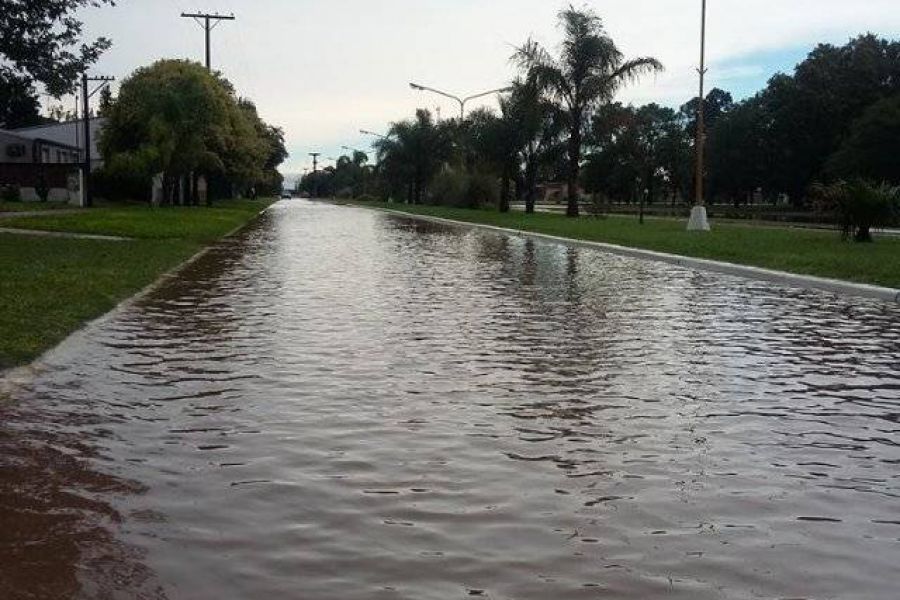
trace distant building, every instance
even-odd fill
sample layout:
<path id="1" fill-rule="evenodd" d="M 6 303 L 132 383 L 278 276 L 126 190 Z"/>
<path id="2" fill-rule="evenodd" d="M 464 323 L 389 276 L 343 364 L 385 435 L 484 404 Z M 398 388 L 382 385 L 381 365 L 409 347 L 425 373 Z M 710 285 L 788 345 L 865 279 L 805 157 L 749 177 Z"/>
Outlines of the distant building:
<path id="1" fill-rule="evenodd" d="M 69 121 L 29 127 L 12 130 L 13 133 L 28 137 L 45 139 L 75 147 L 84 150 L 84 123 L 81 119 Z M 89 121 L 91 140 L 91 163 L 93 171 L 103 166 L 103 159 L 99 151 L 98 143 L 106 123 L 106 117 L 92 117 Z"/>
<path id="2" fill-rule="evenodd" d="M 46 190 L 47 200 L 73 202 L 78 198 L 78 176 L 81 160 L 81 150 L 76 146 L 41 137 L 25 135 L 20 132 L 0 129 L 0 187 L 15 187 L 23 201 L 36 201 L 41 199 L 41 192 Z"/>

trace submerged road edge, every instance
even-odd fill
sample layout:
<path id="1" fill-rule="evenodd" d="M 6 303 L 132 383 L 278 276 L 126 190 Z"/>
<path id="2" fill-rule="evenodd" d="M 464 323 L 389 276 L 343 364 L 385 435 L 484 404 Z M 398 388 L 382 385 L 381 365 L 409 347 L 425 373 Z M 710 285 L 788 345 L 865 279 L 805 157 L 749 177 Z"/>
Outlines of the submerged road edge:
<path id="1" fill-rule="evenodd" d="M 224 241 L 231 238 L 252 225 L 264 214 L 277 204 L 277 200 L 261 210 L 246 221 L 204 247 L 181 263 L 162 273 L 152 282 L 121 301 L 105 313 L 83 323 L 57 344 L 49 348 L 34 360 L 27 364 L 0 370 L 0 402 L 4 402 L 4 396 L 10 396 L 13 390 L 26 384 L 41 371 L 41 365 L 45 363 L 47 356 L 76 337 L 84 335 L 86 330 L 96 325 L 104 323 L 143 298 L 151 294 L 166 283 L 179 275 L 179 273 L 201 259 Z"/>
<path id="2" fill-rule="evenodd" d="M 387 214 L 463 227 L 477 228 L 520 237 L 530 237 L 568 245 L 598 250 L 622 256 L 666 263 L 686 268 L 772 282 L 798 288 L 820 290 L 845 295 L 874 299 L 889 303 L 900 304 L 900 289 L 891 288 L 794 273 L 707 259 L 697 258 L 606 243 L 552 235 L 473 222 L 462 221 L 377 207 L 370 207 L 358 204 L 339 205 L 378 211 Z"/>

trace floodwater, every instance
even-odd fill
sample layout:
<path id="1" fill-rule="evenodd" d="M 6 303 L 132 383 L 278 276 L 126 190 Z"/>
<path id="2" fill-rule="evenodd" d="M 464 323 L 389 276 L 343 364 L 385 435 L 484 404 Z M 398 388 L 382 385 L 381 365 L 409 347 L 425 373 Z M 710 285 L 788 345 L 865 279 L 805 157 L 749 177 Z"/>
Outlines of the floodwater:
<path id="1" fill-rule="evenodd" d="M 433 224 L 357 209 L 297 201 L 277 204 L 241 236 L 223 244 L 149 295 L 80 333 L 49 355 L 38 376 L 0 401 L 0 598 L 335 599 L 739 599 L 748 598 L 896 599 L 900 580 L 900 308 L 875 302 L 805 291 L 493 233 Z"/>

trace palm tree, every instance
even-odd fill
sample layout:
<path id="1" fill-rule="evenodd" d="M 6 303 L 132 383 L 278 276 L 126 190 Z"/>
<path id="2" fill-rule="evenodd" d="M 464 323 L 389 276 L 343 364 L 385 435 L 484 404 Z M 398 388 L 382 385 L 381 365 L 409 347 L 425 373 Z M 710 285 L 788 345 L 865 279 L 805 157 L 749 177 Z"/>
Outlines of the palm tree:
<path id="1" fill-rule="evenodd" d="M 569 132 L 568 151 L 568 216 L 577 217 L 579 213 L 578 184 L 584 123 L 597 105 L 611 101 L 622 86 L 637 79 L 642 75 L 662 71 L 663 65 L 655 58 L 644 57 L 627 60 L 606 32 L 599 17 L 588 8 L 577 9 L 571 6 L 559 13 L 559 20 L 565 34 L 559 57 L 554 57 L 532 38 L 514 54 L 513 59 L 526 74 L 527 78 L 562 108 L 565 115 L 565 125 Z"/>
<path id="2" fill-rule="evenodd" d="M 505 117 L 514 122 L 519 135 L 518 139 L 519 151 L 524 168 L 524 194 L 526 214 L 533 214 L 535 210 L 537 177 L 541 163 L 548 162 L 558 145 L 562 131 L 560 114 L 554 103 L 547 99 L 538 87 L 532 83 L 515 80 L 509 95 L 501 104 Z"/>
<path id="3" fill-rule="evenodd" d="M 376 143 L 380 161 L 388 176 L 396 182 L 406 184 L 408 202 L 412 204 L 421 204 L 425 200 L 427 187 L 433 178 L 451 157 L 453 150 L 451 135 L 445 125 L 435 123 L 429 111 L 420 109 L 416 111 L 416 119 L 393 123 L 386 138 Z"/>

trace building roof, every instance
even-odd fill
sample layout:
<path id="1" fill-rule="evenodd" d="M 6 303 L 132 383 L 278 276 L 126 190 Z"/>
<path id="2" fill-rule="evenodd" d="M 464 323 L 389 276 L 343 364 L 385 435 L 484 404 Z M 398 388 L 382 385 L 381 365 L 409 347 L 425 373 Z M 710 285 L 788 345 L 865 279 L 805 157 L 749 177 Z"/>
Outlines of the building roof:
<path id="1" fill-rule="evenodd" d="M 22 127 L 6 131 L 27 132 L 43 129 L 71 125 L 75 124 L 78 125 L 83 125 L 83 119 L 78 118 L 64 121 L 52 122 L 24 127 Z M 102 125 L 106 122 L 106 117 L 100 116 L 93 116 L 88 119 L 92 125 Z"/>
<path id="2" fill-rule="evenodd" d="M 24 133 L 19 130 L 12 130 L 0 129 L 0 134 L 5 137 L 14 138 L 22 141 L 23 142 L 40 142 L 40 143 L 66 149 L 80 152 L 82 150 L 79 147 L 54 140 Z"/>

